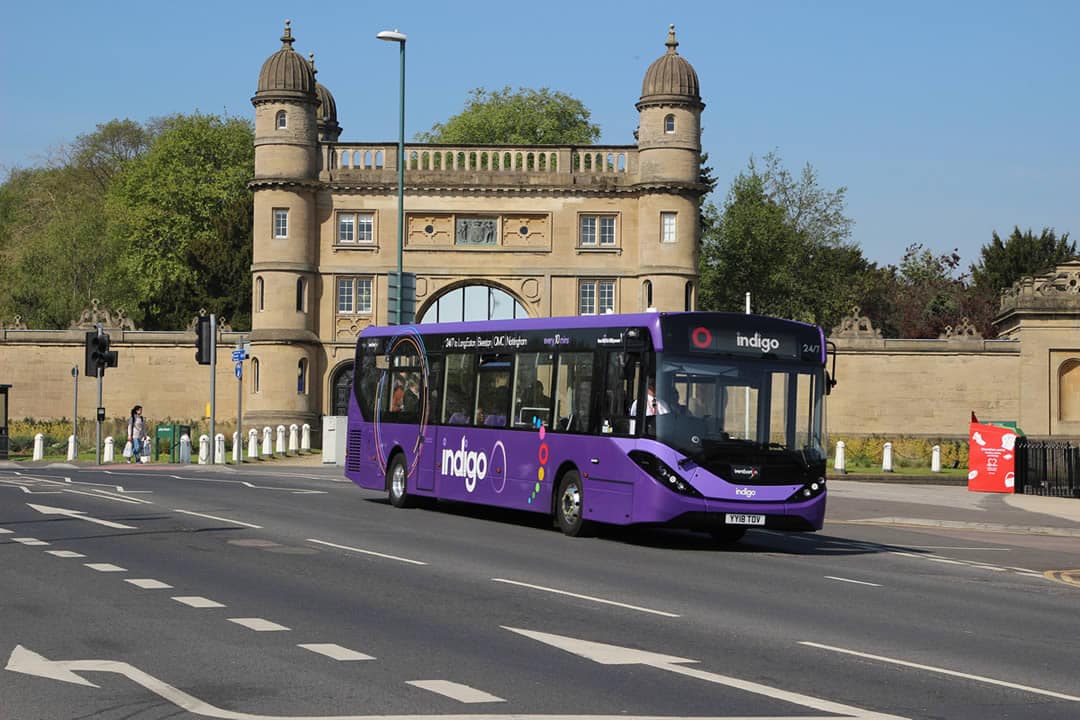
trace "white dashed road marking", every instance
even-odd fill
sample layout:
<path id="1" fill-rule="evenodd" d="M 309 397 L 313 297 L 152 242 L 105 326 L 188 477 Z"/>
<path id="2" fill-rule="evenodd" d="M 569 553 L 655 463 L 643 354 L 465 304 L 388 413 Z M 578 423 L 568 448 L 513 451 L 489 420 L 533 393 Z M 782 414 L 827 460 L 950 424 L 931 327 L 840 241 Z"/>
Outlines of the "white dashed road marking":
<path id="1" fill-rule="evenodd" d="M 50 543 L 40 540 L 36 538 L 25 537 L 23 538 L 12 538 L 13 541 L 22 544 L 26 546 L 38 546 L 49 545 Z"/>
<path id="2" fill-rule="evenodd" d="M 258 632 L 277 631 L 288 631 L 290 628 L 281 625 L 261 618 L 229 618 L 229 621 Z"/>
<path id="3" fill-rule="evenodd" d="M 46 553 L 61 558 L 81 558 L 86 557 L 85 555 L 77 552 L 65 550 L 51 550 Z"/>
<path id="4" fill-rule="evenodd" d="M 369 660 L 376 659 L 372 656 L 368 655 L 335 644 L 327 643 L 311 643 L 309 644 L 299 644 L 298 647 L 320 654 L 324 655 L 338 661 L 350 661 Z"/>
<path id="5" fill-rule="evenodd" d="M 678 614 L 627 604 L 610 600 L 537 585 L 500 578 L 492 578 L 492 581 L 551 593 L 586 600 L 597 603 L 615 606 L 637 611 L 674 618 L 681 617 Z"/>
<path id="6" fill-rule="evenodd" d="M 420 561 L 405 558 L 373 551 L 333 543 L 316 539 L 307 539 L 307 541 L 313 543 L 357 553 L 393 560 L 416 565 L 426 565 L 427 563 Z"/>
<path id="7" fill-rule="evenodd" d="M 498 697 L 462 684 L 441 680 L 419 680 L 406 682 L 407 684 L 435 693 L 445 696 L 463 703 L 478 703 L 505 702 L 505 700 Z"/>
<path id="8" fill-rule="evenodd" d="M 255 529 L 262 529 L 262 526 L 231 519 L 179 509 L 174 509 L 174 512 L 210 519 Z"/>
<path id="9" fill-rule="evenodd" d="M 825 576 L 826 579 L 829 579 L 849 583 L 856 584 L 874 587 L 882 587 L 882 585 L 875 583 L 851 579 L 835 576 Z"/>
<path id="10" fill-rule="evenodd" d="M 198 596 L 178 596 L 170 598 L 175 601 L 194 608 L 212 608 L 225 607 L 225 605 L 207 598 Z"/>
<path id="11" fill-rule="evenodd" d="M 100 572 L 126 572 L 126 569 L 109 563 L 86 563 L 85 566 Z"/>
<path id="12" fill-rule="evenodd" d="M 907 661 L 806 641 L 799 641 L 801 645 L 883 662 L 935 673 L 972 680 L 989 684 L 1016 689 L 1035 694 L 1066 700 L 1080 702 L 1080 696 L 1070 695 L 1005 681 Z"/>
<path id="13" fill-rule="evenodd" d="M 163 582 L 153 579 L 127 579 L 124 581 L 143 589 L 171 589 L 172 586 Z"/>

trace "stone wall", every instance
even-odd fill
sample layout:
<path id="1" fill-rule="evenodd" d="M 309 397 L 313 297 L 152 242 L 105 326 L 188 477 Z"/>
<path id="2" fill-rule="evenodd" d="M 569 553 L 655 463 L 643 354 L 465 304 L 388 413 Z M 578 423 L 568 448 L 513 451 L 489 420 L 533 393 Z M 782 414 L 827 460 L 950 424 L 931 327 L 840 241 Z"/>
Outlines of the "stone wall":
<path id="1" fill-rule="evenodd" d="M 136 403 L 144 406 L 144 414 L 154 423 L 165 418 L 184 420 L 203 418 L 209 397 L 210 367 L 195 362 L 195 332 L 152 332 L 109 329 L 110 349 L 118 352 L 118 367 L 105 370 L 102 401 L 108 418 L 125 417 Z M 95 418 L 97 403 L 97 379 L 83 375 L 85 359 L 85 329 L 52 331 L 0 329 L 0 382 L 13 385 L 9 392 L 9 417 L 43 419 L 70 418 L 72 414 L 74 381 L 71 368 L 79 366 L 79 418 Z M 225 332 L 218 335 L 216 394 L 216 416 L 219 421 L 236 420 L 237 386 L 231 353 L 242 334 Z"/>

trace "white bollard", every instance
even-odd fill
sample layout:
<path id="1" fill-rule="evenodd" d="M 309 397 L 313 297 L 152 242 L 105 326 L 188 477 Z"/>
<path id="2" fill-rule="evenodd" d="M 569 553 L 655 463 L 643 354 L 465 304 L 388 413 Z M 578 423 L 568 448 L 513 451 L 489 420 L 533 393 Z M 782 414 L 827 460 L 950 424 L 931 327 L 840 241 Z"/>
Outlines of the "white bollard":
<path id="1" fill-rule="evenodd" d="M 846 474 L 845 442 L 839 440 L 836 444 L 836 448 L 834 464 L 834 470 L 841 474 Z"/>
<path id="2" fill-rule="evenodd" d="M 33 461 L 40 461 L 43 459 L 44 451 L 44 434 L 39 433 L 34 436 Z"/>
<path id="3" fill-rule="evenodd" d="M 214 464 L 224 464 L 226 455 L 225 444 L 225 437 L 223 433 L 217 433 L 215 437 L 214 450 Z"/>
<path id="4" fill-rule="evenodd" d="M 298 425 L 294 423 L 289 426 L 288 450 L 290 454 L 297 454 L 299 445 L 298 440 Z"/>
<path id="5" fill-rule="evenodd" d="M 310 452 L 311 448 L 311 426 L 307 422 L 302 425 L 300 449 L 305 452 Z"/>
<path id="6" fill-rule="evenodd" d="M 263 427 L 262 444 L 260 457 L 272 456 L 272 429 L 268 426 Z"/>
<path id="7" fill-rule="evenodd" d="M 242 445 L 239 429 L 233 433 L 232 442 L 232 458 L 234 464 L 240 464 L 242 460 Z"/>
<path id="8" fill-rule="evenodd" d="M 186 434 L 182 434 L 180 439 L 179 450 L 179 463 L 185 465 L 191 463 L 191 441 L 190 436 Z"/>
<path id="9" fill-rule="evenodd" d="M 257 460 L 259 455 L 258 433 L 256 429 L 253 428 L 248 431 L 248 443 L 247 456 L 248 460 Z"/>
<path id="10" fill-rule="evenodd" d="M 893 447 L 891 442 L 886 442 L 884 445 L 883 449 L 882 472 L 893 472 Z"/>
<path id="11" fill-rule="evenodd" d="M 210 455 L 210 438 L 204 434 L 199 437 L 198 464 L 201 465 L 205 465 L 209 463 Z"/>
<path id="12" fill-rule="evenodd" d="M 102 460 L 103 464 L 113 463 L 115 460 L 115 456 L 114 441 L 112 437 L 106 437 L 104 443 L 104 447 Z"/>
<path id="13" fill-rule="evenodd" d="M 286 451 L 285 429 L 284 425 L 278 425 L 276 431 L 275 455 L 284 455 Z"/>
<path id="14" fill-rule="evenodd" d="M 69 435 L 68 441 L 67 458 L 68 461 L 75 461 L 77 453 L 76 446 L 76 440 L 74 435 Z"/>
<path id="15" fill-rule="evenodd" d="M 941 472 L 941 450 L 940 445 L 934 445 L 932 449 L 932 460 L 931 471 L 937 473 Z"/>

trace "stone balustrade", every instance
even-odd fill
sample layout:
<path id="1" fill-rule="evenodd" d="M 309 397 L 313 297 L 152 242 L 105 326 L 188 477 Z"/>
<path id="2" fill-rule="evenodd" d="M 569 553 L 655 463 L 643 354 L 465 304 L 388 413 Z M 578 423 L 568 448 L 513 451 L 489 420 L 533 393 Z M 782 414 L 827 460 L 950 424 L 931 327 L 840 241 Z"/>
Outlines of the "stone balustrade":
<path id="1" fill-rule="evenodd" d="M 406 174 L 416 180 L 453 183 L 456 178 L 472 178 L 478 173 L 488 174 L 492 181 L 519 184 L 522 177 L 543 178 L 550 184 L 575 184 L 575 179 L 584 176 L 605 176 L 631 183 L 637 172 L 637 146 L 496 146 L 405 144 Z M 321 172 L 324 180 L 343 182 L 391 182 L 397 178 L 397 144 L 351 143 L 322 145 Z"/>

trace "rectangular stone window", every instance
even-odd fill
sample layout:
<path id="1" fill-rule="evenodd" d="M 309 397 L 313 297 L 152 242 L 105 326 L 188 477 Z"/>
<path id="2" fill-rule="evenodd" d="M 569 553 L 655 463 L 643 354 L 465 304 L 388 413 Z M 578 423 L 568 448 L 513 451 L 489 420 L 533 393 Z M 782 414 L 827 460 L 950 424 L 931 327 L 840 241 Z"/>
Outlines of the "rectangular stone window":
<path id="1" fill-rule="evenodd" d="M 617 245 L 616 228 L 616 215 L 581 215 L 579 222 L 579 245 L 585 247 L 613 247 Z"/>
<path id="2" fill-rule="evenodd" d="M 579 315 L 590 315 L 603 314 L 614 310 L 614 302 L 615 284 L 614 280 L 582 280 L 579 284 Z"/>
<path id="3" fill-rule="evenodd" d="M 273 211 L 273 237 L 277 239 L 283 239 L 288 237 L 288 209 L 282 208 L 275 208 Z"/>
<path id="4" fill-rule="evenodd" d="M 374 240 L 374 213 L 340 212 L 338 216 L 337 231 L 337 244 L 371 244 Z"/>
<path id="5" fill-rule="evenodd" d="M 373 291 L 373 286 L 371 277 L 342 277 L 337 279 L 337 314 L 342 315 L 358 314 L 362 315 L 372 313 Z"/>
<path id="6" fill-rule="evenodd" d="M 661 212 L 661 242 L 666 243 L 675 243 L 677 239 L 677 214 L 674 212 Z"/>

